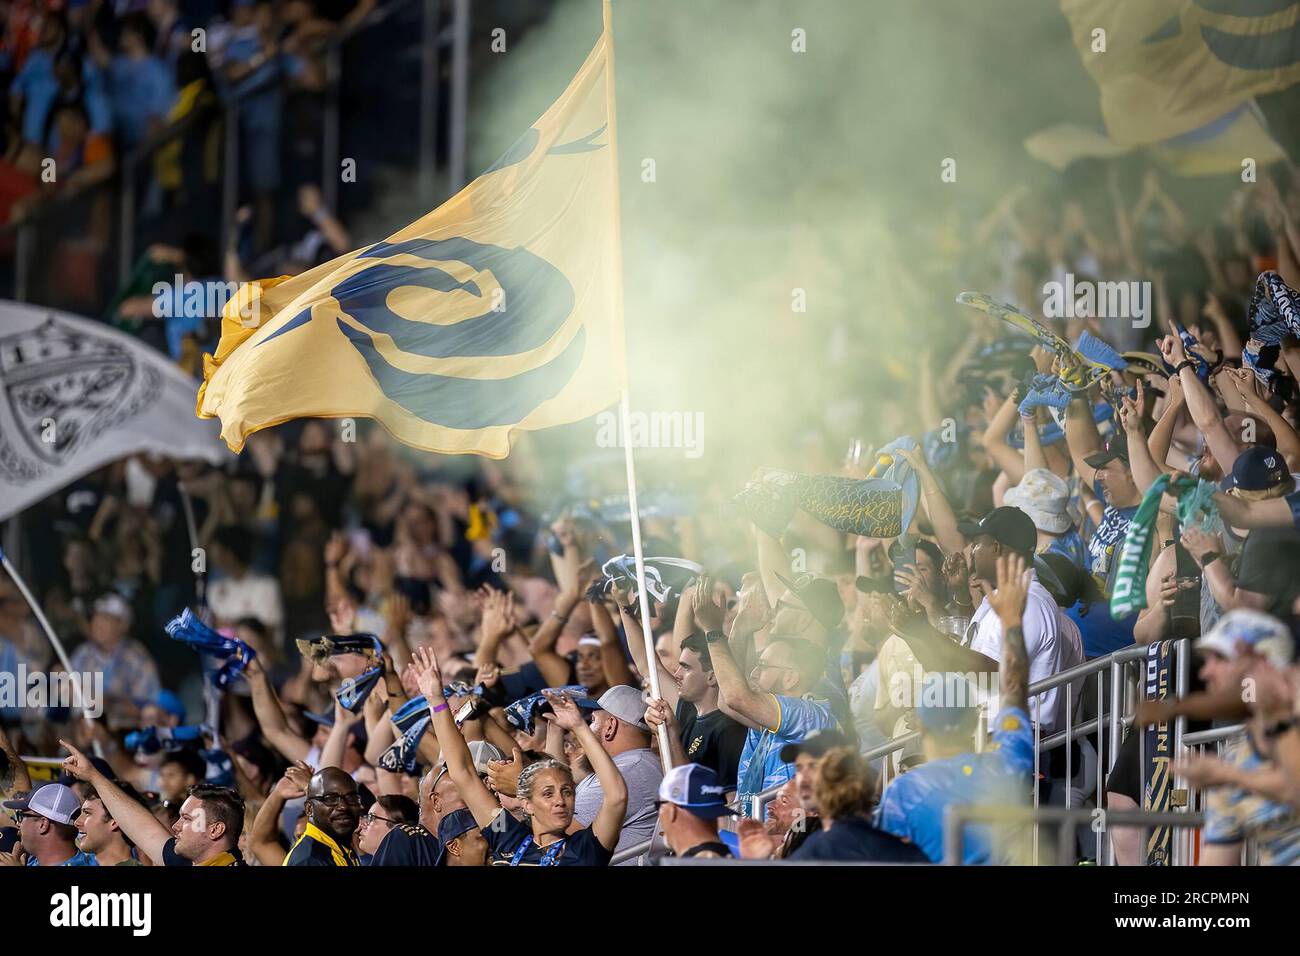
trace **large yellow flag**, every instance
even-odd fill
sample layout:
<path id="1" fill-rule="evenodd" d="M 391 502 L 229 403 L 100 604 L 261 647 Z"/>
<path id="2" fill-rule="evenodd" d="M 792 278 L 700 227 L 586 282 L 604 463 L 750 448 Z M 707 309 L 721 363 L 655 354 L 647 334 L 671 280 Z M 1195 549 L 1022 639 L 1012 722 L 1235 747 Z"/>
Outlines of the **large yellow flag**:
<path id="1" fill-rule="evenodd" d="M 225 307 L 217 355 L 205 357 L 204 382 L 198 393 L 198 415 L 221 418 L 223 439 L 237 452 L 253 431 L 298 417 L 371 416 L 406 444 L 432 451 L 506 457 L 516 432 L 577 421 L 617 401 L 625 380 L 620 280 L 616 270 L 616 180 L 607 96 L 612 39 L 607 29 L 561 97 L 494 166 L 442 206 L 381 242 L 294 276 L 249 284 Z"/>
<path id="2" fill-rule="evenodd" d="M 1157 143 L 1197 130 L 1222 118 L 1254 96 L 1284 89 L 1300 80 L 1300 0 L 1060 0 L 1085 66 L 1100 88 L 1102 114 L 1111 140 L 1123 147 Z"/>

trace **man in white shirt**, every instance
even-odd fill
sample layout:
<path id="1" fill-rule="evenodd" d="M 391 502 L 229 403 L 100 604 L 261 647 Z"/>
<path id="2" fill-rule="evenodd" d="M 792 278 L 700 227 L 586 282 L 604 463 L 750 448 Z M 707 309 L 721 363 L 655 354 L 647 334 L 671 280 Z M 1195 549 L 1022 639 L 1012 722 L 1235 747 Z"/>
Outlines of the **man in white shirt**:
<path id="1" fill-rule="evenodd" d="M 1033 684 L 1083 662 L 1082 640 L 1076 624 L 1062 612 L 1052 596 L 1032 572 L 1022 623 L 1025 645 L 1029 658 L 1029 684 Z M 972 557 L 973 576 L 991 592 L 996 583 L 996 561 L 999 556 L 1011 552 L 1019 553 L 1031 565 L 1037 538 L 1036 529 L 1029 516 L 1017 508 L 1004 506 L 993 510 L 976 524 L 969 524 L 959 530 L 973 540 Z M 1002 632 L 1000 620 L 986 596 L 974 613 L 967 631 L 970 649 L 997 662 L 1002 657 Z M 1030 715 L 1045 736 L 1065 727 L 1065 686 L 1058 686 L 1029 699 Z M 1071 700 L 1077 702 L 1082 683 L 1082 677 L 1072 687 Z"/>
<path id="2" fill-rule="evenodd" d="M 947 637 L 910 622 L 898 631 L 925 670 L 996 674 L 1002 654 L 1002 627 L 986 596 L 974 613 L 962 645 L 953 644 Z M 1032 684 L 1083 662 L 1082 638 L 1076 625 L 1061 610 L 1045 587 L 1034 577 L 1031 581 L 1022 626 L 1029 663 L 1029 680 Z M 959 522 L 959 530 L 972 542 L 971 555 L 972 576 L 990 593 L 995 586 L 997 557 L 1016 552 L 1031 566 L 1038 534 L 1031 518 L 1018 508 L 1004 506 L 995 509 L 978 522 Z M 1030 698 L 1030 715 L 1045 735 L 1064 728 L 1065 692 L 1062 685 Z M 1077 701 L 1082 679 L 1074 683 L 1070 700 Z"/>

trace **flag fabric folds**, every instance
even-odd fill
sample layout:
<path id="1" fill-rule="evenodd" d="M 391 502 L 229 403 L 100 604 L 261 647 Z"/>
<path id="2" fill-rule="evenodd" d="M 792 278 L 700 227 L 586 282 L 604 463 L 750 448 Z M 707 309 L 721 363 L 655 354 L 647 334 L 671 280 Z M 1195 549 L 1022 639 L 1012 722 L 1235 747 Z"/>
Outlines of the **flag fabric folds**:
<path id="1" fill-rule="evenodd" d="M 1284 89 L 1300 80 L 1300 0 L 1142 0 L 1060 0 L 1083 64 L 1100 88 L 1102 112 L 1111 141 L 1123 147 L 1161 143 L 1219 122 L 1253 97 Z"/>
<path id="2" fill-rule="evenodd" d="M 53 310 L 0 301 L 0 519 L 6 519 L 104 465 L 137 454 L 157 454 L 179 459 L 201 459 L 216 464 L 231 457 L 221 444 L 212 423 L 197 421 L 189 415 L 194 383 L 164 355 L 128 335 L 97 322 Z"/>
<path id="3" fill-rule="evenodd" d="M 373 417 L 399 440 L 424 450 L 505 458 L 517 433 L 580 420 L 615 402 L 623 388 L 625 363 L 615 256 L 617 188 L 606 96 L 611 39 L 603 34 L 564 93 L 493 166 L 443 205 L 388 238 L 300 274 L 247 285 L 223 312 L 222 336 L 215 356 L 207 356 L 197 410 L 201 417 L 220 417 L 222 438 L 236 451 L 253 431 L 299 417 Z"/>

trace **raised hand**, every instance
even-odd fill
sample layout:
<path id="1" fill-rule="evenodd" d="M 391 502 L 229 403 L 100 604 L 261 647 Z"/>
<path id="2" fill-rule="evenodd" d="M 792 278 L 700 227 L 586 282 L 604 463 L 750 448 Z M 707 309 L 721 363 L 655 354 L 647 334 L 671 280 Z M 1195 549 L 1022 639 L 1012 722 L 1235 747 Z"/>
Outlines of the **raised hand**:
<path id="1" fill-rule="evenodd" d="M 989 598 L 989 602 L 1005 628 L 1019 625 L 1022 620 L 1032 573 L 1026 568 L 1024 558 L 1017 554 L 1001 555 L 997 560 L 996 588 Z"/>
<path id="2" fill-rule="evenodd" d="M 489 788 L 495 792 L 509 796 L 515 796 L 517 792 L 517 782 L 524 765 L 523 756 L 520 748 L 514 747 L 512 753 L 512 759 L 493 760 L 488 762 L 487 769 Z"/>
<path id="3" fill-rule="evenodd" d="M 304 761 L 297 761 L 286 769 L 284 774 L 275 786 L 276 793 L 286 801 L 305 796 L 312 773 L 311 769 Z"/>
<path id="4" fill-rule="evenodd" d="M 737 632 L 749 634 L 758 632 L 770 623 L 773 613 L 767 602 L 760 578 L 757 574 L 747 574 L 742 581 L 742 587 L 738 597 L 737 612 L 733 622 L 733 627 Z"/>
<path id="5" fill-rule="evenodd" d="M 63 761 L 62 769 L 77 779 L 83 781 L 90 781 L 93 776 L 98 773 L 88 757 L 79 749 L 65 740 L 60 739 L 58 744 L 71 754 Z"/>
<path id="6" fill-rule="evenodd" d="M 551 704 L 552 712 L 542 715 L 549 721 L 554 723 L 563 730 L 575 731 L 586 724 L 581 710 L 567 694 L 559 694 L 548 691 L 543 691 L 545 698 Z"/>
<path id="7" fill-rule="evenodd" d="M 442 702 L 443 679 L 436 657 L 428 646 L 422 646 L 415 651 L 410 668 L 418 690 L 427 700 L 432 709 Z"/>
<path id="8" fill-rule="evenodd" d="M 722 631 L 726 608 L 718 603 L 712 580 L 701 574 L 692 599 L 692 610 L 696 627 L 705 632 Z"/>

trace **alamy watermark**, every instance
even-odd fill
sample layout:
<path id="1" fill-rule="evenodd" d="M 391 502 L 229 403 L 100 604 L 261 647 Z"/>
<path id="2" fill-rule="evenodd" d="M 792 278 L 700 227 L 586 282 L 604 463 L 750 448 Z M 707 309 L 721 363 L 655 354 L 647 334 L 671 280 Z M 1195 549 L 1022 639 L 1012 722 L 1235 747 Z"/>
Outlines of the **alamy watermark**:
<path id="1" fill-rule="evenodd" d="M 28 671 L 26 664 L 20 662 L 14 672 L 0 670 L 0 709 L 15 709 L 22 708 L 43 709 L 53 707 L 83 710 L 89 718 L 97 718 L 103 715 L 104 685 L 103 672 L 63 672 Z"/>
<path id="2" fill-rule="evenodd" d="M 151 291 L 154 296 L 153 313 L 156 318 L 183 318 L 218 317 L 223 315 L 227 303 L 236 300 L 240 324 L 246 327 L 257 327 L 260 323 L 260 297 L 257 283 L 241 283 L 233 281 L 208 280 L 201 282 L 195 280 L 185 281 L 184 276 L 178 272 L 171 281 L 161 281 L 154 284 Z M 240 295 L 245 286 L 248 291 Z"/>
<path id="3" fill-rule="evenodd" d="M 628 419 L 628 441 L 634 449 L 655 448 L 682 449 L 687 459 L 699 459 L 703 453 L 704 429 L 703 412 L 659 411 L 646 412 L 632 411 Z M 624 448 L 624 434 L 619 413 L 607 410 L 596 415 L 597 430 L 596 443 L 599 448 Z"/>
<path id="4" fill-rule="evenodd" d="M 1119 318 L 1131 320 L 1134 328 L 1145 328 L 1150 325 L 1152 308 L 1151 282 L 1142 281 L 1094 282 L 1090 280 L 1076 280 L 1073 273 L 1066 273 L 1064 281 L 1051 280 L 1045 283 L 1042 290 L 1044 298 L 1043 313 L 1048 318 L 1074 318 L 1078 317 Z"/>

